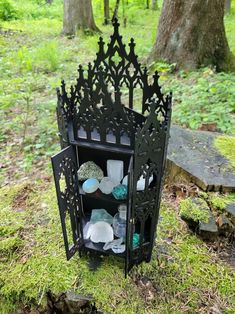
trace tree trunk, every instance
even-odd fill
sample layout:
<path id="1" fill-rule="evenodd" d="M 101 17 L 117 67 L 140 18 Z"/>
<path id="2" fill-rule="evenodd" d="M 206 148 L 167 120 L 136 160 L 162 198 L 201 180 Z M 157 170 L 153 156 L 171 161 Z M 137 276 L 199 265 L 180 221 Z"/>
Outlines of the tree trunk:
<path id="1" fill-rule="evenodd" d="M 99 30 L 96 25 L 94 20 L 91 0 L 64 0 L 64 10 L 63 29 L 63 33 L 66 35 L 75 35 L 78 28 L 79 29 L 93 31 L 99 31 Z"/>
<path id="2" fill-rule="evenodd" d="M 225 14 L 229 14 L 231 10 L 231 0 L 225 0 Z"/>
<path id="3" fill-rule="evenodd" d="M 163 59 L 171 63 L 177 63 L 177 66 L 192 69 L 202 66 L 213 65 L 217 67 L 217 70 L 227 69 L 230 57 L 230 54 L 226 37 L 223 20 L 224 14 L 224 0 L 215 0 L 211 1 L 199 0 L 165 0 L 163 6 L 158 28 L 158 32 L 155 44 L 150 56 L 150 60 Z"/>
<path id="4" fill-rule="evenodd" d="M 121 0 L 116 0 L 115 8 L 114 11 L 112 19 L 113 20 L 116 18 L 118 18 L 118 12 L 120 1 Z"/>
<path id="5" fill-rule="evenodd" d="M 109 0 L 104 0 L 104 24 L 107 25 L 108 25 L 110 20 L 109 7 Z"/>
<path id="6" fill-rule="evenodd" d="M 151 6 L 152 10 L 157 10 L 158 7 L 157 0 L 152 0 L 152 5 Z"/>
<path id="7" fill-rule="evenodd" d="M 146 0 L 146 8 L 149 9 L 149 0 Z"/>

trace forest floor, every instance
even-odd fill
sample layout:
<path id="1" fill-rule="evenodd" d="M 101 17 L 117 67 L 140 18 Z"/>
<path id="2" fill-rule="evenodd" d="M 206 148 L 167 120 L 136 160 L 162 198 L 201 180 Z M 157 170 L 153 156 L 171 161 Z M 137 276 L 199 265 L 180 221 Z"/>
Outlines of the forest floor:
<path id="1" fill-rule="evenodd" d="M 124 278 L 121 263 L 112 258 L 104 258 L 102 266 L 95 272 L 89 272 L 86 259 L 76 257 L 67 263 L 65 256 L 50 161 L 50 156 L 59 151 L 55 110 L 56 106 L 56 87 L 60 86 L 60 79 L 65 79 L 69 85 L 75 81 L 78 64 L 86 64 L 94 59 L 99 35 L 95 34 L 89 36 L 79 33 L 77 37 L 70 39 L 61 36 L 62 22 L 62 1 L 57 0 L 50 6 L 33 0 L 27 1 L 12 1 L 12 7 L 9 12 L 16 18 L 9 21 L 0 21 L 0 116 L 2 123 L 0 131 L 0 190 L 1 194 L 0 209 L 1 214 L 0 233 L 0 314 L 14 313 L 14 309 L 22 308 L 22 313 L 30 313 L 30 307 L 35 308 L 45 305 L 47 292 L 60 293 L 71 289 L 80 294 L 93 296 L 97 307 L 105 313 L 235 313 L 235 283 L 234 266 L 225 258 L 233 248 L 230 244 L 221 242 L 205 243 L 187 228 L 186 224 L 180 219 L 178 205 L 179 199 L 170 197 L 169 191 L 165 193 L 161 208 L 161 218 L 152 260 L 149 264 L 144 263 L 133 269 L 127 279 Z M 212 123 L 219 131 L 229 135 L 235 135 L 235 73 L 217 73 L 211 68 L 204 68 L 195 72 L 175 71 L 175 65 L 159 62 L 150 65 L 151 71 L 158 70 L 161 76 L 160 80 L 165 91 L 174 90 L 173 122 L 196 130 L 206 123 Z M 142 3 L 129 1 L 129 5 L 122 14 L 127 14 L 127 28 L 121 27 L 122 39 L 127 43 L 130 37 L 134 37 L 136 42 L 136 50 L 141 62 L 145 63 L 153 45 L 160 11 L 145 10 Z M 233 1 L 232 13 L 225 17 L 226 32 L 231 50 L 235 56 L 235 6 Z M 112 26 L 102 27 L 102 6 L 100 1 L 94 1 L 95 18 L 106 43 L 112 31 Z"/>

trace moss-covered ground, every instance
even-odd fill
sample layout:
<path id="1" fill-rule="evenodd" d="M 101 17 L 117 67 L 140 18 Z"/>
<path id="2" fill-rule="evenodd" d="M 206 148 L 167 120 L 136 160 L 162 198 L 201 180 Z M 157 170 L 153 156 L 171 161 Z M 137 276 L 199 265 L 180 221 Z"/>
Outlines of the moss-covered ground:
<path id="1" fill-rule="evenodd" d="M 11 314 L 27 305 L 33 308 L 42 307 L 46 304 L 46 293 L 50 290 L 57 293 L 72 289 L 81 294 L 92 294 L 98 308 L 107 313 L 235 313 L 234 293 L 235 289 L 235 280 L 234 269 L 221 260 L 215 252 L 188 230 L 179 217 L 178 210 L 170 203 L 163 201 L 161 208 L 161 219 L 158 230 L 157 240 L 151 263 L 145 263 L 133 269 L 126 280 L 123 275 L 122 263 L 112 258 L 104 258 L 102 266 L 95 272 L 89 272 L 86 258 L 76 256 L 70 262 L 66 261 L 49 157 L 59 150 L 55 113 L 56 99 L 55 89 L 63 78 L 70 83 L 75 81 L 77 67 L 79 63 L 86 63 L 94 59 L 99 35 L 86 36 L 80 32 L 73 40 L 61 36 L 63 5 L 62 0 L 54 0 L 50 7 L 39 0 L 11 0 L 12 7 L 3 13 L 8 17 L 1 20 L 3 11 L 0 5 L 0 117 L 1 121 L 0 136 L 0 306 L 0 314 Z M 151 65 L 151 70 L 158 69 L 161 75 L 161 82 L 165 90 L 173 89 L 174 95 L 174 107 L 173 120 L 181 125 L 197 129 L 203 123 L 215 123 L 218 130 L 234 136 L 235 84 L 235 73 L 216 73 L 214 69 L 206 68 L 194 72 L 174 71 L 174 66 L 158 62 Z M 161 11 L 146 10 L 142 1 L 130 1 L 121 11 L 120 16 L 122 22 L 123 14 L 127 16 L 127 27 L 120 27 L 125 43 L 133 36 L 137 44 L 136 49 L 141 61 L 145 62 L 155 40 L 157 22 Z M 225 17 L 226 32 L 231 50 L 235 55 L 235 5 L 233 0 L 231 14 Z M 95 18 L 106 42 L 112 31 L 111 26 L 102 26 L 102 1 L 93 1 Z M 115 6 L 111 0 L 111 9 Z M 0 4 L 8 1 L 0 0 Z"/>
<path id="2" fill-rule="evenodd" d="M 0 255 L 1 259 L 0 274 L 1 288 L 0 292 L 1 304 L 1 313 L 14 313 L 14 310 L 28 304 L 32 307 L 43 307 L 46 302 L 46 292 L 50 290 L 57 294 L 67 290 L 73 290 L 82 295 L 92 295 L 98 308 L 107 313 L 192 313 L 220 311 L 224 313 L 233 313 L 235 309 L 234 291 L 235 287 L 235 275 L 234 270 L 221 261 L 202 241 L 188 231 L 184 224 L 179 218 L 177 211 L 173 209 L 171 205 L 163 202 L 161 209 L 161 219 L 158 230 L 157 244 L 154 249 L 152 261 L 141 265 L 133 269 L 127 279 L 124 278 L 122 262 L 109 257 L 104 258 L 102 265 L 97 271 L 91 272 L 88 267 L 87 258 L 75 256 L 70 262 L 66 261 L 54 187 L 52 183 L 38 180 L 32 184 L 26 181 L 20 185 L 1 188 L 1 195 L 7 195 L 0 205 L 1 217 L 1 238 Z M 17 202 L 15 197 L 19 197 L 21 192 L 25 196 L 21 202 Z"/>

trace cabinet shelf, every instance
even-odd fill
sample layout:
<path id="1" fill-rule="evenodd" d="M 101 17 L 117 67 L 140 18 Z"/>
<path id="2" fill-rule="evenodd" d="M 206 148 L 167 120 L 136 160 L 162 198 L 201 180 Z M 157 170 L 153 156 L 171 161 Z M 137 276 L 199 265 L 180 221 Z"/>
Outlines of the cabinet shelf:
<path id="1" fill-rule="evenodd" d="M 111 195 L 113 194 L 108 194 L 108 195 L 101 192 L 99 189 L 93 193 L 85 193 L 83 189 L 81 184 L 79 184 L 79 194 L 85 197 L 93 199 L 105 201 L 117 204 L 122 204 L 126 202 L 127 200 L 117 200 Z"/>
<path id="2" fill-rule="evenodd" d="M 104 255 L 113 255 L 117 257 L 125 257 L 125 251 L 122 253 L 114 253 L 111 249 L 107 250 L 105 250 L 103 249 L 104 243 L 93 243 L 93 242 L 89 240 L 85 240 L 84 243 L 84 245 L 87 250 L 99 252 L 103 254 Z"/>

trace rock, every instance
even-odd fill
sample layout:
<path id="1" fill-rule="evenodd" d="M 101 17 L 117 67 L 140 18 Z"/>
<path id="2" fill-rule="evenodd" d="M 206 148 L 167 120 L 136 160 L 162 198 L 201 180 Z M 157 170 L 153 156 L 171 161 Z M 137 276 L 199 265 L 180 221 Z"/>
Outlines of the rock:
<path id="1" fill-rule="evenodd" d="M 198 229 L 199 221 L 207 221 L 208 218 L 209 220 L 209 213 L 208 213 L 210 210 L 206 202 L 203 200 L 199 198 L 189 198 L 182 200 L 180 203 L 180 215 L 183 220 L 188 224 L 189 228 L 195 231 Z"/>
<path id="2" fill-rule="evenodd" d="M 98 189 L 99 185 L 99 181 L 97 179 L 93 178 L 90 178 L 88 179 L 83 183 L 82 188 L 85 193 L 93 193 Z"/>
<path id="3" fill-rule="evenodd" d="M 112 191 L 115 186 L 115 182 L 114 184 L 113 181 L 108 177 L 104 177 L 101 181 L 99 186 L 99 190 L 100 189 L 102 193 L 107 194 L 111 194 Z"/>
<path id="4" fill-rule="evenodd" d="M 204 131 L 194 131 L 182 128 L 178 126 L 172 125 L 170 132 L 170 136 L 167 159 L 168 157 L 167 167 L 168 179 L 170 182 L 175 181 L 179 181 L 179 178 L 183 178 L 190 182 L 194 183 L 202 189 L 206 191 L 222 191 L 226 192 L 235 191 L 235 173 L 231 171 L 231 164 L 225 157 L 218 152 L 214 145 L 214 141 L 217 136 L 221 134 Z"/>
<path id="5" fill-rule="evenodd" d="M 231 204 L 227 204 L 224 209 L 231 217 L 231 220 L 234 225 L 235 225 L 235 203 L 229 203 Z"/>
<path id="6" fill-rule="evenodd" d="M 93 298 L 89 296 L 84 296 L 76 294 L 72 291 L 68 291 L 64 293 L 61 293 L 57 295 L 51 292 L 47 292 L 47 309 L 46 313 L 51 314 L 57 313 L 64 314 L 88 313 L 100 313 L 92 303 L 93 302 Z"/>
<path id="7" fill-rule="evenodd" d="M 67 305 L 69 313 L 74 314 L 79 313 L 84 307 L 88 307 L 93 298 L 89 297 L 85 297 L 74 293 L 75 292 L 69 291 L 66 293 L 66 297 L 65 301 Z"/>
<path id="8" fill-rule="evenodd" d="M 218 217 L 217 222 L 219 229 L 219 234 L 225 236 L 226 236 L 234 232 L 235 231 L 235 227 L 228 218 L 225 214 L 222 214 Z"/>
<path id="9" fill-rule="evenodd" d="M 83 181 L 84 181 L 90 178 L 94 178 L 100 181 L 104 176 L 102 169 L 92 161 L 88 161 L 88 162 L 83 163 L 78 170 L 77 174 L 78 176 L 78 180 Z"/>
<path id="10" fill-rule="evenodd" d="M 218 234 L 218 228 L 216 224 L 214 216 L 205 200 L 203 200 L 199 198 L 193 197 L 195 198 L 189 198 L 181 201 L 180 204 L 180 214 L 182 219 L 185 220 L 190 228 L 199 233 L 199 234 L 202 238 L 210 240 L 215 238 L 214 237 Z"/>
<path id="11" fill-rule="evenodd" d="M 125 200 L 127 197 L 128 189 L 127 191 L 127 186 L 122 184 L 119 184 L 119 185 L 113 188 L 112 193 L 115 199 L 120 200 Z"/>
<path id="12" fill-rule="evenodd" d="M 214 240 L 218 233 L 218 227 L 216 223 L 215 219 L 211 211 L 209 209 L 208 214 L 209 212 L 209 218 L 208 222 L 199 222 L 199 232 L 200 236 L 201 236 L 205 239 L 210 240 Z"/>

